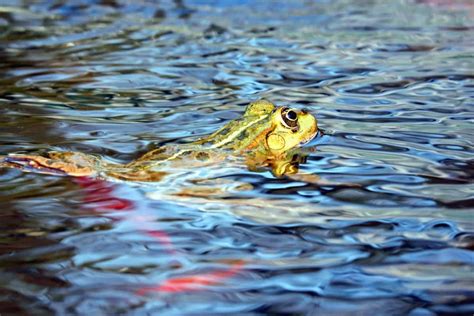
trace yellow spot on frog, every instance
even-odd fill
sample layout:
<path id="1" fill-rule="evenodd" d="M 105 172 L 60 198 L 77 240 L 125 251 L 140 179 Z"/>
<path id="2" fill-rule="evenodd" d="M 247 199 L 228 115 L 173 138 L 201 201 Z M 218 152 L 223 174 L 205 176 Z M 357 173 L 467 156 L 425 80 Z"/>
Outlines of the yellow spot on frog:
<path id="1" fill-rule="evenodd" d="M 285 138 L 278 134 L 272 134 L 267 137 L 267 141 L 268 147 L 272 150 L 278 151 L 284 148 L 285 146 Z"/>

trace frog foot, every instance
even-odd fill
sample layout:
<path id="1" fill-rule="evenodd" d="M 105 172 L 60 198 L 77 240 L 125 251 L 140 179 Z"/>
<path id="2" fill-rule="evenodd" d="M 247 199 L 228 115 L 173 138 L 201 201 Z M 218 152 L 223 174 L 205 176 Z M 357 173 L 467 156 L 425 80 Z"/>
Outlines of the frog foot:
<path id="1" fill-rule="evenodd" d="M 18 169 L 27 172 L 31 172 L 61 176 L 92 176 L 96 173 L 92 166 L 93 160 L 86 155 L 77 153 L 62 153 L 52 152 L 46 157 L 35 155 L 22 155 L 16 154 L 7 156 L 0 162 L 0 166 L 8 167 Z"/>

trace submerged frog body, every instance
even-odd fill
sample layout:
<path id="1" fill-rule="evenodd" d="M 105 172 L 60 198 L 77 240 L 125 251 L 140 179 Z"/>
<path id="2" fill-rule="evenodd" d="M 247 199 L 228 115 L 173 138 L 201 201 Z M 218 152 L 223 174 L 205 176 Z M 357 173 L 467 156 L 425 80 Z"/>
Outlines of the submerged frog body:
<path id="1" fill-rule="evenodd" d="M 113 179 L 133 181 L 158 181 L 177 169 L 202 167 L 216 164 L 232 157 L 236 160 L 244 160 L 249 170 L 258 170 L 269 168 L 275 176 L 296 173 L 301 159 L 295 149 L 310 141 L 318 132 L 317 121 L 314 116 L 305 110 L 293 109 L 286 107 L 277 107 L 273 104 L 265 100 L 259 100 L 248 105 L 244 114 L 241 118 L 231 121 L 214 133 L 191 143 L 179 145 L 167 145 L 151 151 L 139 158 L 127 164 L 117 164 L 109 163 L 97 156 L 75 152 L 50 152 L 44 155 L 34 155 L 12 154 L 3 158 L 0 166 L 16 168 L 26 171 L 60 175 L 81 176 L 93 176 L 108 179 Z"/>

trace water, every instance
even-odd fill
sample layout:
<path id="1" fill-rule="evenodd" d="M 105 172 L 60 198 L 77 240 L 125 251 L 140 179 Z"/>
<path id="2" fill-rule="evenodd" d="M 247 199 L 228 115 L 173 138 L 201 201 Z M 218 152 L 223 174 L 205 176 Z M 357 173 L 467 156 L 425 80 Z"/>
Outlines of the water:
<path id="1" fill-rule="evenodd" d="M 326 135 L 311 142 L 312 152 L 300 171 L 320 176 L 327 184 L 274 178 L 269 172 L 257 173 L 242 169 L 226 170 L 226 176 L 211 182 L 210 186 L 230 188 L 223 196 L 204 191 L 200 196 L 167 197 L 159 187 L 20 173 L 15 170 L 0 170 L 0 315 L 188 315 L 216 314 L 347 315 L 470 315 L 474 312 L 473 153 L 473 25 L 474 7 L 470 1 L 224 1 L 196 0 L 151 2 L 145 1 L 67 1 L 4 2 L 0 8 L 0 153 L 72 150 L 103 155 L 117 162 L 129 161 L 162 144 L 189 141 L 213 131 L 227 121 L 239 116 L 248 102 L 263 97 L 276 103 L 307 107 L 316 114 Z"/>

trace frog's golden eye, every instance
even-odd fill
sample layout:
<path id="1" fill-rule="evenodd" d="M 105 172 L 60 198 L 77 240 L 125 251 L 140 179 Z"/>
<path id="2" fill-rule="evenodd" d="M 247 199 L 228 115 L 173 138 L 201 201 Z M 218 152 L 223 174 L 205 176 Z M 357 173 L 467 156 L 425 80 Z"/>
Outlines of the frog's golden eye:
<path id="1" fill-rule="evenodd" d="M 293 110 L 292 109 L 284 108 L 281 113 L 281 117 L 283 125 L 288 128 L 294 131 L 298 130 L 298 117 L 297 113 Z"/>

